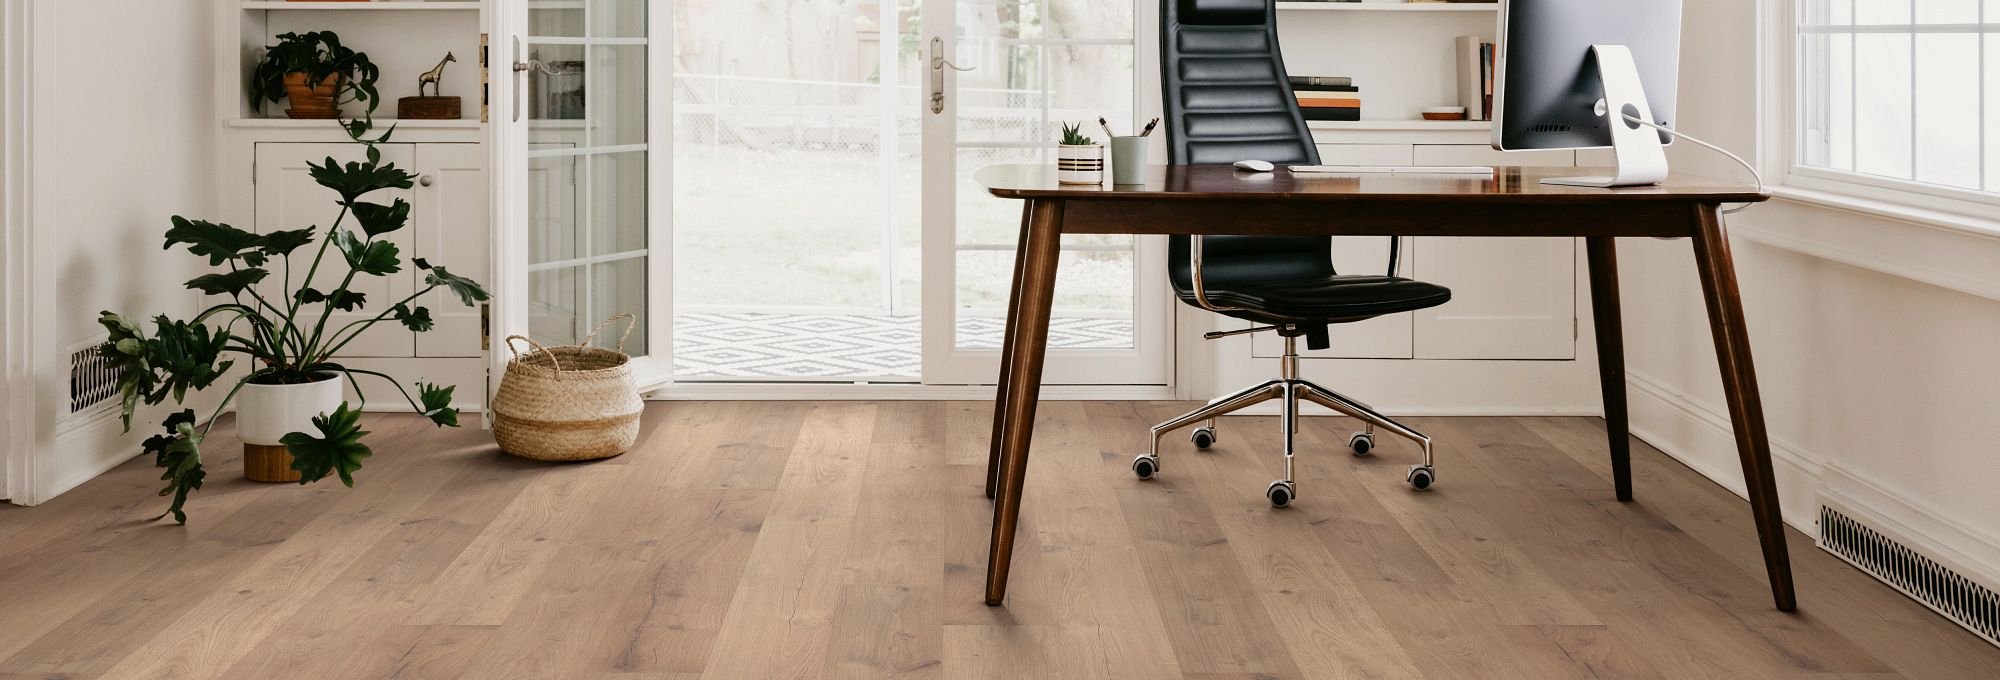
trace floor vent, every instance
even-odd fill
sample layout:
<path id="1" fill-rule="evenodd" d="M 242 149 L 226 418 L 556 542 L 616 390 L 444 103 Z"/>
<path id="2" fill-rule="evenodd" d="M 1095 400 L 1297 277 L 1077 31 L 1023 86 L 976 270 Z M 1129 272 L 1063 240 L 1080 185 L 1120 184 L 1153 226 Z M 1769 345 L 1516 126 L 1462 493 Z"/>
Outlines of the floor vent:
<path id="1" fill-rule="evenodd" d="M 119 395 L 117 382 L 120 372 L 111 366 L 98 353 L 96 343 L 72 350 L 69 356 L 69 414 L 77 415 L 92 411 L 115 401 Z"/>
<path id="2" fill-rule="evenodd" d="M 2000 646 L 2000 594 L 1833 508 L 1822 506 L 1819 524 L 1819 543 L 1821 547 L 1910 596 L 1992 643 Z"/>

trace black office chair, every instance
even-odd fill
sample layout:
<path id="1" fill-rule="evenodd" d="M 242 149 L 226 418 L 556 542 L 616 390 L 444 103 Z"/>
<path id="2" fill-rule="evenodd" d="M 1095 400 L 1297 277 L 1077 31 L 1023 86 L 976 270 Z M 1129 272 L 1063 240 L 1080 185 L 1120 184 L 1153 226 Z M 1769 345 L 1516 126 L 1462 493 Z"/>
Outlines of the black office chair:
<path id="1" fill-rule="evenodd" d="M 1328 326 L 1441 305 L 1451 299 L 1448 288 L 1396 276 L 1398 247 L 1392 238 L 1387 276 L 1340 275 L 1332 265 L 1330 237 L 1173 236 L 1169 245 L 1172 286 L 1186 304 L 1261 325 L 1248 329 L 1207 334 L 1208 339 L 1273 330 L 1285 339 L 1279 378 L 1217 399 L 1201 408 L 1153 427 L 1152 452 L 1136 458 L 1132 467 L 1139 477 L 1150 479 L 1160 470 L 1159 443 L 1167 433 L 1205 420 L 1192 434 L 1193 443 L 1204 450 L 1217 441 L 1215 418 L 1264 401 L 1282 398 L 1285 475 L 1265 490 L 1273 506 L 1284 507 L 1297 496 L 1292 462 L 1300 398 L 1361 420 L 1366 426 L 1349 439 L 1354 455 L 1366 455 L 1373 447 L 1376 426 L 1420 443 L 1424 459 L 1405 476 L 1412 488 L 1426 490 L 1435 482 L 1430 439 L 1358 401 L 1299 378 L 1296 340 L 1303 335 L 1313 350 L 1328 347 Z M 1171 164 L 1227 164 L 1256 158 L 1281 166 L 1318 164 L 1318 154 L 1288 81 L 1276 34 L 1274 0 L 1162 0 L 1162 87 Z"/>

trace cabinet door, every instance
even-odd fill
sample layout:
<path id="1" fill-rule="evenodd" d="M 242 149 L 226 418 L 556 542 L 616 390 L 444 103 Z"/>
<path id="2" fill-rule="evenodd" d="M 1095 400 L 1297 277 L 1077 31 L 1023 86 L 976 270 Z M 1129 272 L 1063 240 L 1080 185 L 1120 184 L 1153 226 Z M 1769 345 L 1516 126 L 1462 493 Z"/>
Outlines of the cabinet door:
<path id="1" fill-rule="evenodd" d="M 316 240 L 310 248 L 301 248 L 290 256 L 291 279 L 295 284 L 306 276 L 329 228 L 342 216 L 335 193 L 313 182 L 308 165 L 330 157 L 341 163 L 365 161 L 365 147 L 351 143 L 257 143 L 255 154 L 255 231 L 265 232 L 314 226 Z M 416 279 L 409 261 L 415 239 L 413 226 L 379 237 L 396 245 L 403 261 L 402 270 L 386 276 L 357 275 L 349 289 L 365 296 L 365 303 L 356 311 L 329 311 L 320 303 L 301 306 L 300 323 L 308 325 L 304 332 L 311 337 L 324 318 L 323 334 L 333 334 L 349 323 L 373 318 L 414 293 Z M 392 320 L 364 331 L 340 352 L 341 357 L 410 357 L 415 355 L 415 334 Z M 323 293 L 337 288 L 349 270 L 336 248 L 330 248 L 308 285 Z M 258 290 L 274 304 L 288 304 L 290 291 L 283 291 L 286 262 L 268 264 L 273 273 Z M 413 144 L 380 144 L 383 162 L 407 169 L 413 167 Z M 392 189 L 369 194 L 362 199 L 370 203 L 390 204 L 396 199 L 413 200 L 410 191 Z M 341 227 L 361 234 L 350 216 L 341 222 Z"/>
<path id="2" fill-rule="evenodd" d="M 1454 297 L 1448 304 L 1415 313 L 1415 356 L 1420 359 L 1573 359 L 1575 352 L 1575 238 L 1462 238 L 1426 237 L 1416 239 L 1416 277 L 1451 288 Z"/>
<path id="3" fill-rule="evenodd" d="M 491 282 L 491 264 L 485 155 L 478 144 L 424 144 L 417 147 L 414 170 L 419 175 L 412 213 L 414 255 L 456 274 L 486 284 Z M 441 289 L 425 295 L 412 304 L 427 307 L 436 324 L 431 331 L 416 336 L 416 352 L 419 357 L 483 357 L 483 302 L 468 307 L 452 292 Z M 423 272 L 414 272 L 421 287 Z"/>

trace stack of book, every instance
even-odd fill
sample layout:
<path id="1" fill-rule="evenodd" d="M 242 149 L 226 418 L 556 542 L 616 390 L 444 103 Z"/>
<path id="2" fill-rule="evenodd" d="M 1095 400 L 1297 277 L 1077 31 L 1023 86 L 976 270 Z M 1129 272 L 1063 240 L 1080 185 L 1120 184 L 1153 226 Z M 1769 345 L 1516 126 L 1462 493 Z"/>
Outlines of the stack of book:
<path id="1" fill-rule="evenodd" d="M 1289 81 L 1306 120 L 1323 121 L 1359 121 L 1361 107 L 1359 94 L 1350 77 L 1338 76 L 1289 76 Z"/>

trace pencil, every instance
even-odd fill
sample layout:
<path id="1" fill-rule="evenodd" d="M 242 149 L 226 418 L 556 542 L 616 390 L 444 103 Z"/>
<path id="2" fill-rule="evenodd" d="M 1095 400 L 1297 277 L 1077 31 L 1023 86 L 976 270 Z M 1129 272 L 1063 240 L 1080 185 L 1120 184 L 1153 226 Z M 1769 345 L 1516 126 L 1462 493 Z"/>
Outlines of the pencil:
<path id="1" fill-rule="evenodd" d="M 1149 136 L 1152 131 L 1153 131 L 1161 118 L 1155 117 L 1143 129 L 1139 136 L 1144 137 Z"/>
<path id="2" fill-rule="evenodd" d="M 1116 137 L 1117 135 L 1109 128 L 1107 119 L 1100 115 L 1099 121 L 1100 125 L 1107 135 L 1107 137 Z"/>

